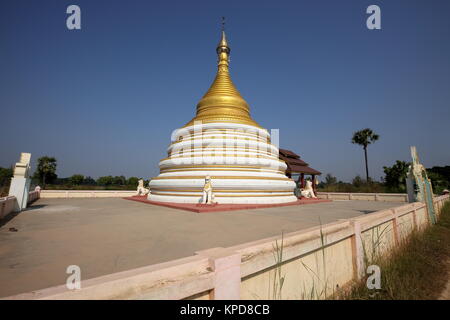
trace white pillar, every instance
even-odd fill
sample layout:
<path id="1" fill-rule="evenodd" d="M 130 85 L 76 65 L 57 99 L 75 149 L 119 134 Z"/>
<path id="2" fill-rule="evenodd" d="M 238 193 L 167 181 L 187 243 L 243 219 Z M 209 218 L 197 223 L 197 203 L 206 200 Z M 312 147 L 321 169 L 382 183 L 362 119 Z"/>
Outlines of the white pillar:
<path id="1" fill-rule="evenodd" d="M 29 190 L 31 181 L 29 177 L 30 165 L 31 153 L 21 153 L 20 161 L 15 165 L 14 172 L 14 176 L 11 181 L 9 192 L 9 196 L 14 196 L 16 199 L 15 207 L 14 208 L 14 212 L 19 212 L 26 208 L 27 206 Z"/>
<path id="2" fill-rule="evenodd" d="M 365 273 L 365 254 L 363 245 L 361 225 L 358 220 L 350 220 L 354 230 L 354 235 L 352 238 L 352 254 L 354 270 L 354 274 L 357 279 L 362 279 Z"/>
<path id="3" fill-rule="evenodd" d="M 241 254 L 237 252 L 233 252 L 223 248 L 213 248 L 197 252 L 195 253 L 209 258 L 210 267 L 214 273 L 214 287 L 210 294 L 210 300 L 240 300 L 241 272 L 240 266 L 241 264 Z"/>

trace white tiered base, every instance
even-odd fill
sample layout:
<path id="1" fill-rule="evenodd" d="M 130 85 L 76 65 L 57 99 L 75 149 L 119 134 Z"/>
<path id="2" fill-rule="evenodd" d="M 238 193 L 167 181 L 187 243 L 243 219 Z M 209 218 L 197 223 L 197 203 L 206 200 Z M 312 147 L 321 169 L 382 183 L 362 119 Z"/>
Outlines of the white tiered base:
<path id="1" fill-rule="evenodd" d="M 173 141 L 168 150 L 169 157 L 160 161 L 161 174 L 150 182 L 150 193 L 147 198 L 152 201 L 183 203 L 200 203 L 202 199 L 202 192 L 207 174 L 211 177 L 214 196 L 214 201 L 220 204 L 265 204 L 284 203 L 297 201 L 294 192 L 295 184 L 293 180 L 285 176 L 286 164 L 278 158 L 278 149 L 270 143 L 270 136 L 266 130 L 247 125 L 230 123 L 211 123 L 200 125 L 196 125 L 180 129 L 174 132 Z"/>

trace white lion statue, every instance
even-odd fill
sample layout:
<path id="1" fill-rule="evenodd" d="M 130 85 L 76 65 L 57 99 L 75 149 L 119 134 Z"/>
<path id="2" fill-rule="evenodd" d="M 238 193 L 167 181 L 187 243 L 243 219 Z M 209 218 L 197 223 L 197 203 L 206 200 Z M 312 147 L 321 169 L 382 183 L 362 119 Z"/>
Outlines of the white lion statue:
<path id="1" fill-rule="evenodd" d="M 149 193 L 149 189 L 145 188 L 144 185 L 144 180 L 142 179 L 141 178 L 138 182 L 137 192 L 136 195 L 138 196 L 143 195 L 147 195 Z"/>
<path id="2" fill-rule="evenodd" d="M 208 174 L 205 178 L 205 183 L 203 189 L 202 204 L 214 204 L 214 195 L 212 191 L 212 186 L 211 179 L 209 175 Z"/>
<path id="3" fill-rule="evenodd" d="M 303 189 L 301 189 L 301 196 L 307 198 L 317 198 L 315 194 L 312 186 L 312 182 L 309 180 L 307 180 L 306 183 L 306 187 Z"/>

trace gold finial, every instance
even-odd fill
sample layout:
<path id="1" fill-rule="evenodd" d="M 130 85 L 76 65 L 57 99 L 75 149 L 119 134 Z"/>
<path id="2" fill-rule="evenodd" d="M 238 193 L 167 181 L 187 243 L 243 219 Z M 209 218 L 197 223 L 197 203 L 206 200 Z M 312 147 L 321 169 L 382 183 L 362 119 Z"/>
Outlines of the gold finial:
<path id="1" fill-rule="evenodd" d="M 221 32 L 222 34 L 221 39 L 216 49 L 216 51 L 219 56 L 219 62 L 220 60 L 220 55 L 223 51 L 224 52 L 228 55 L 229 55 L 231 50 L 226 40 L 225 29 L 225 17 L 222 17 L 222 28 Z"/>
<path id="2" fill-rule="evenodd" d="M 202 121 L 203 123 L 224 122 L 240 123 L 260 127 L 250 116 L 249 106 L 234 85 L 231 79 L 228 68 L 229 64 L 229 55 L 231 50 L 227 42 L 224 28 L 225 20 L 222 16 L 222 31 L 221 39 L 216 49 L 218 56 L 218 70 L 214 81 L 209 89 L 197 105 L 197 112 L 196 117 L 189 122 L 186 126 L 190 126 L 196 121 Z"/>

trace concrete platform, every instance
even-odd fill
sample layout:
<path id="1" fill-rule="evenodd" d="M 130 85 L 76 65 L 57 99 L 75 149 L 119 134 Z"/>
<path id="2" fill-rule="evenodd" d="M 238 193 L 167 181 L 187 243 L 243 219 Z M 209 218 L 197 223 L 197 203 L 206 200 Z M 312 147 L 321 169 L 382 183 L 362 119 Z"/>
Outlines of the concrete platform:
<path id="1" fill-rule="evenodd" d="M 115 198 L 98 198 L 94 199 L 39 199 L 30 208 L 7 221 L 0 221 L 0 297 L 36 290 L 65 283 L 68 276 L 65 271 L 69 265 L 80 265 L 82 279 L 86 279 L 192 255 L 197 251 L 214 247 L 226 247 L 281 234 L 282 231 L 289 232 L 352 217 L 403 204 L 404 203 L 363 201 L 336 201 L 311 205 L 292 206 L 201 214 Z"/>
<path id="2" fill-rule="evenodd" d="M 146 203 L 152 205 L 156 205 L 170 208 L 183 210 L 200 213 L 219 212 L 242 210 L 254 209 L 269 208 L 274 208 L 288 206 L 313 204 L 325 202 L 330 202 L 333 200 L 320 199 L 306 198 L 298 199 L 297 201 L 293 202 L 274 204 L 214 204 L 210 205 L 204 204 L 177 203 L 169 202 L 160 202 L 148 200 L 146 196 L 134 196 L 130 197 L 124 197 L 123 199 L 141 202 Z"/>

